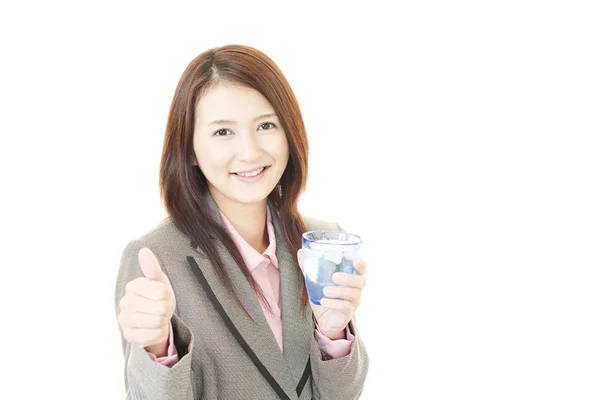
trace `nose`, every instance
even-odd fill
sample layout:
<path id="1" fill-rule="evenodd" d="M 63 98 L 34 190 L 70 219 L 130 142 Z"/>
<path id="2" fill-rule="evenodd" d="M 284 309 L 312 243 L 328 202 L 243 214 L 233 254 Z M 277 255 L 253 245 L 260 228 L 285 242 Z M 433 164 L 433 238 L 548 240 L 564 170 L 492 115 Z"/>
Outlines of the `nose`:
<path id="1" fill-rule="evenodd" d="M 246 162 L 251 163 L 255 161 L 260 158 L 262 151 L 259 140 L 253 132 L 248 133 L 239 135 L 238 144 L 238 158 L 242 161 Z"/>

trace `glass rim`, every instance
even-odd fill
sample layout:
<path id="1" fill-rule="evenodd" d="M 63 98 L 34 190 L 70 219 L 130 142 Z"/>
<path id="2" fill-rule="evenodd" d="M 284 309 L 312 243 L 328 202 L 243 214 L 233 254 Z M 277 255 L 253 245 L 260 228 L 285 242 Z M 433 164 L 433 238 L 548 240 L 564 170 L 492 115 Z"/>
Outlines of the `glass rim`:
<path id="1" fill-rule="evenodd" d="M 355 234 L 347 232 L 331 230 L 319 229 L 317 230 L 307 231 L 302 234 L 302 239 L 312 243 L 316 243 L 323 242 L 322 240 L 316 240 L 308 238 L 307 235 L 317 232 L 322 232 L 347 235 L 353 239 L 343 243 L 335 243 L 335 245 L 345 246 L 350 245 L 355 245 L 363 243 L 361 237 Z"/>

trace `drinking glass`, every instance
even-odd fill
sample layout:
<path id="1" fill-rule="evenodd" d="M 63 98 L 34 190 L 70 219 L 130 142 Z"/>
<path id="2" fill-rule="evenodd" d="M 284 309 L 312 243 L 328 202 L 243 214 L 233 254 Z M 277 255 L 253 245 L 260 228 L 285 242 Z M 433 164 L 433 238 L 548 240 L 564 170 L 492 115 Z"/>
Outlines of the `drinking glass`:
<path id="1" fill-rule="evenodd" d="M 349 233 L 325 230 L 317 230 L 303 233 L 302 238 L 302 247 L 303 263 L 305 282 L 309 298 L 312 303 L 319 305 L 323 296 L 323 288 L 326 286 L 335 285 L 332 280 L 332 275 L 336 272 L 342 272 L 352 274 L 356 272 L 352 264 L 359 256 L 360 245 L 362 241 L 360 237 L 354 234 Z"/>

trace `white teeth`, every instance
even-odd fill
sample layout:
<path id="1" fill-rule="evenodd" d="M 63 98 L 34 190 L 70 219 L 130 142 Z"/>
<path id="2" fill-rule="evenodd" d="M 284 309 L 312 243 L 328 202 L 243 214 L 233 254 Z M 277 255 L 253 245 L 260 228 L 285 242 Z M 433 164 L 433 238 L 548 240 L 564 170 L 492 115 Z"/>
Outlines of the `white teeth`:
<path id="1" fill-rule="evenodd" d="M 237 175 L 245 177 L 251 177 L 256 176 L 262 172 L 265 168 L 264 167 L 260 169 L 252 172 L 246 173 L 237 173 Z"/>

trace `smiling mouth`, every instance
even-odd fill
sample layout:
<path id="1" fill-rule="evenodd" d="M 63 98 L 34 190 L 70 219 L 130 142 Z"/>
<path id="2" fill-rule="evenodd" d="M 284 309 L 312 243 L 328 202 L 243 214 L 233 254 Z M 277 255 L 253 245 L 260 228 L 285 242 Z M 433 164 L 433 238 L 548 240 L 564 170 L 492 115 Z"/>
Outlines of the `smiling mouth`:
<path id="1" fill-rule="evenodd" d="M 234 173 L 233 174 L 243 177 L 253 177 L 258 175 L 268 168 L 270 167 L 266 166 L 255 170 L 254 171 Z"/>

